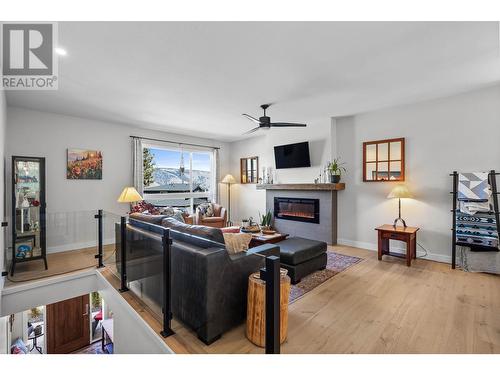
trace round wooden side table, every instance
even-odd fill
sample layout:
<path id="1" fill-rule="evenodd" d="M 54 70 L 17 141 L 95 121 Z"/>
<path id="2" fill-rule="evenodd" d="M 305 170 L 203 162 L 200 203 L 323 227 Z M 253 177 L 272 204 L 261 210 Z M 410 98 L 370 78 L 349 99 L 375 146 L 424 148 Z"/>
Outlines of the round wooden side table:
<path id="1" fill-rule="evenodd" d="M 250 275 L 248 284 L 247 309 L 246 336 L 251 342 L 260 347 L 265 347 L 265 282 L 260 277 L 260 273 L 257 272 Z M 288 306 L 290 290 L 291 286 L 290 277 L 286 275 L 286 269 L 281 269 L 280 290 L 280 343 L 286 341 L 288 324 Z"/>

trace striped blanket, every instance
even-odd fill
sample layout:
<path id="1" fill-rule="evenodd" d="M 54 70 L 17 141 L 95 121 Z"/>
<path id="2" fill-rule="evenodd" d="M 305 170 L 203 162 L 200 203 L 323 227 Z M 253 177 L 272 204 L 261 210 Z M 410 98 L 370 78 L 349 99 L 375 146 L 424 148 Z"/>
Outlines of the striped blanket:
<path id="1" fill-rule="evenodd" d="M 473 215 L 469 215 L 457 210 L 456 215 L 456 238 L 457 242 L 471 245 L 475 245 L 498 248 L 499 244 L 498 234 L 497 230 L 495 217 L 492 212 L 484 212 Z"/>

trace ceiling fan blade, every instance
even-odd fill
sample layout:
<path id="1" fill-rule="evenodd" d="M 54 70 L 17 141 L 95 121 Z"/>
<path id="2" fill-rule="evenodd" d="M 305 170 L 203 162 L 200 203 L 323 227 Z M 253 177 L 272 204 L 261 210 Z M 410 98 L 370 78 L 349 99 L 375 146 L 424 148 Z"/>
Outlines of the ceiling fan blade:
<path id="1" fill-rule="evenodd" d="M 255 132 L 260 129 L 261 129 L 260 125 L 259 127 L 254 128 L 242 134 L 246 135 L 244 134 L 250 134 Z"/>
<path id="2" fill-rule="evenodd" d="M 257 119 L 247 114 L 242 114 L 243 116 L 252 121 L 259 124 L 261 123 L 260 120 Z"/>
<path id="3" fill-rule="evenodd" d="M 274 123 L 271 123 L 270 126 L 273 127 L 304 127 L 308 126 L 306 124 L 298 123 L 279 122 L 278 122 Z"/>

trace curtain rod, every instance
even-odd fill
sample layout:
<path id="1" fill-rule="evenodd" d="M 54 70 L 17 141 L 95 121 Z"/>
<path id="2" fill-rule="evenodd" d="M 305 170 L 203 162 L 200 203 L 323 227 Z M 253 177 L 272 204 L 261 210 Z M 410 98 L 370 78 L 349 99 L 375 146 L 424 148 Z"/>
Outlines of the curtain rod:
<path id="1" fill-rule="evenodd" d="M 164 140 L 152 138 L 135 136 L 131 135 L 130 138 L 134 138 L 138 139 L 154 141 L 169 143 L 180 145 L 183 145 L 201 147 L 215 149 L 219 150 L 220 148 L 221 147 L 203 145 L 190 143 L 178 142 Z"/>

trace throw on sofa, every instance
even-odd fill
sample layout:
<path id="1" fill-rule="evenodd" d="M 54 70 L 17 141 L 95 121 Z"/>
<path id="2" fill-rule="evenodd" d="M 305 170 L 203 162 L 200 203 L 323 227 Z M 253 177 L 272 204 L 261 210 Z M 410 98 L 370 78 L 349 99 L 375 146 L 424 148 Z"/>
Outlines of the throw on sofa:
<path id="1" fill-rule="evenodd" d="M 144 295 L 162 307 L 162 246 L 160 234 L 164 227 L 170 228 L 173 241 L 171 249 L 172 286 L 171 291 L 172 312 L 174 317 L 193 329 L 204 343 L 209 344 L 218 339 L 221 335 L 244 321 L 246 314 L 247 291 L 248 277 L 251 273 L 256 272 L 264 265 L 264 258 L 255 254 L 279 256 L 279 247 L 275 245 L 265 245 L 253 248 L 248 251 L 230 255 L 225 247 L 222 233 L 219 229 L 202 226 L 184 224 L 172 218 L 163 218 L 159 225 L 151 223 L 159 218 L 149 218 L 149 222 L 144 221 L 144 216 L 132 214 L 127 227 L 127 276 L 133 290 L 133 282 L 140 282 L 139 288 Z M 119 235 L 119 225 L 117 225 L 117 240 Z M 119 262 L 119 252 L 117 252 L 117 262 Z"/>

